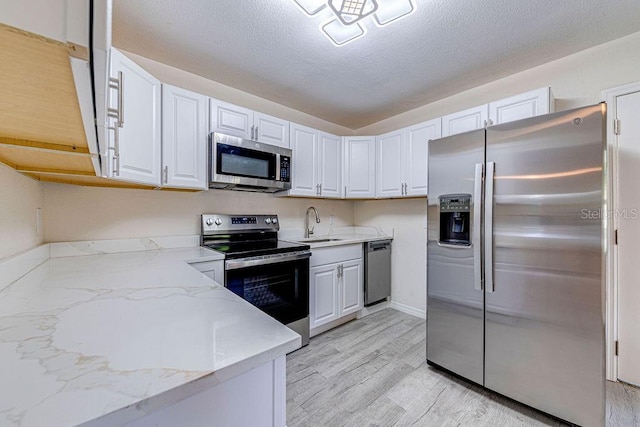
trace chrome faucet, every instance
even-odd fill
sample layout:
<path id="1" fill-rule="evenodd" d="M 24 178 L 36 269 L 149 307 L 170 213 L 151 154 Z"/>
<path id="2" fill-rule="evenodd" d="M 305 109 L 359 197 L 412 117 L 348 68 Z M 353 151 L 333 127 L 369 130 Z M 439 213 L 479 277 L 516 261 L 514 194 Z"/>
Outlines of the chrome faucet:
<path id="1" fill-rule="evenodd" d="M 316 208 L 312 206 L 307 209 L 305 216 L 305 236 L 303 237 L 307 238 L 314 233 L 314 227 L 309 228 L 309 212 L 312 211 L 315 213 L 315 219 L 316 223 L 321 223 L 320 219 L 319 214 Z"/>

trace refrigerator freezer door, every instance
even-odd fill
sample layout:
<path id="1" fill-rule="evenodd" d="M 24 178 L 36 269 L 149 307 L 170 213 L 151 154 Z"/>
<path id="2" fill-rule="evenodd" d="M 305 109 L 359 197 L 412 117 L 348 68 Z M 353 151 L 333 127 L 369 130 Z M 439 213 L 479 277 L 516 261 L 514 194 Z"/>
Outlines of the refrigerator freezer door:
<path id="1" fill-rule="evenodd" d="M 482 184 L 476 185 L 477 167 L 479 163 L 481 172 L 484 161 L 485 139 L 485 129 L 431 141 L 429 145 L 429 170 L 427 273 L 427 360 L 479 384 L 483 384 L 483 315 L 484 295 L 477 280 L 482 276 L 476 272 L 480 262 L 474 262 L 474 253 L 481 247 L 477 209 L 481 209 L 481 200 L 477 200 L 478 189 Z M 444 244 L 439 242 L 441 229 L 440 197 L 452 194 L 447 200 L 454 202 L 460 197 L 460 209 L 470 221 L 470 244 Z M 451 227 L 462 227 L 461 223 L 453 221 Z M 471 196 L 469 213 L 467 202 Z M 453 212 L 442 212 L 443 217 Z M 454 234 L 465 229 L 455 230 Z"/>
<path id="2" fill-rule="evenodd" d="M 593 106 L 487 128 L 487 162 L 495 162 L 493 210 L 493 293 L 486 292 L 485 387 L 571 422 L 582 425 L 604 425 L 604 356 L 603 215 L 604 104 Z"/>

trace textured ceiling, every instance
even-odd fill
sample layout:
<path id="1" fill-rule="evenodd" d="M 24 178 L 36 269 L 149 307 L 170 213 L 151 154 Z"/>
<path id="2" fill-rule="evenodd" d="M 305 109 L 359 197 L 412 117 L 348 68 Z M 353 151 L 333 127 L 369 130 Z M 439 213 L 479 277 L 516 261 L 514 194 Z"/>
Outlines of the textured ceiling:
<path id="1" fill-rule="evenodd" d="M 640 1 L 636 0 L 454 0 L 416 0 L 417 12 L 403 19 L 382 28 L 367 23 L 368 32 L 365 36 L 341 47 L 334 46 L 319 30 L 321 20 L 309 17 L 291 0 L 114 0 L 113 42 L 116 46 L 353 129 L 359 128 L 461 91 L 623 36 L 640 30 Z"/>

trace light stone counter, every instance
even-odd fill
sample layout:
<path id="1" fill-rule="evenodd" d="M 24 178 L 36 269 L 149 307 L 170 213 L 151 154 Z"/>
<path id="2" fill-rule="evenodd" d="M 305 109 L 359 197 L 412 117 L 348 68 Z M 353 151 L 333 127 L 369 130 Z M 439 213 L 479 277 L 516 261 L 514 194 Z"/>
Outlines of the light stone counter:
<path id="1" fill-rule="evenodd" d="M 120 425 L 164 408 L 264 364 L 300 347 L 300 336 L 191 267 L 186 263 L 221 259 L 220 255 L 204 248 L 146 250 L 134 252 L 50 258 L 20 278 L 0 289 L 0 426 L 67 426 L 98 420 L 99 425 Z M 0 263 L 0 276 L 21 263 L 16 259 Z M 40 258 L 44 250 L 41 246 L 37 250 Z"/>
<path id="2" fill-rule="evenodd" d="M 338 246 L 384 240 L 393 240 L 393 230 L 387 230 L 371 227 L 357 227 L 340 227 L 325 229 L 318 229 L 310 238 L 304 238 L 303 230 L 284 230 L 280 232 L 280 239 L 289 241 L 305 243 L 310 245 L 311 249 L 325 247 Z M 329 241 L 314 242 L 314 240 L 325 240 Z"/>

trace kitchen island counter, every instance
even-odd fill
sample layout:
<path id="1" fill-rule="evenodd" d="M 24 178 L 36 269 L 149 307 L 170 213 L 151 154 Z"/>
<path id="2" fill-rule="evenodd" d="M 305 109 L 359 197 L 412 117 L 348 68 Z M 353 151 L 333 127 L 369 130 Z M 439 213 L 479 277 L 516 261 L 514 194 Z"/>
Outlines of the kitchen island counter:
<path id="1" fill-rule="evenodd" d="M 0 361 L 2 365 L 2 379 L 0 387 L 0 425 L 13 426 L 64 425 L 121 425 L 141 418 L 279 359 L 283 363 L 285 354 L 300 347 L 300 336 L 199 272 L 187 263 L 219 259 L 219 254 L 203 248 L 186 248 L 50 258 L 0 291 Z"/>

